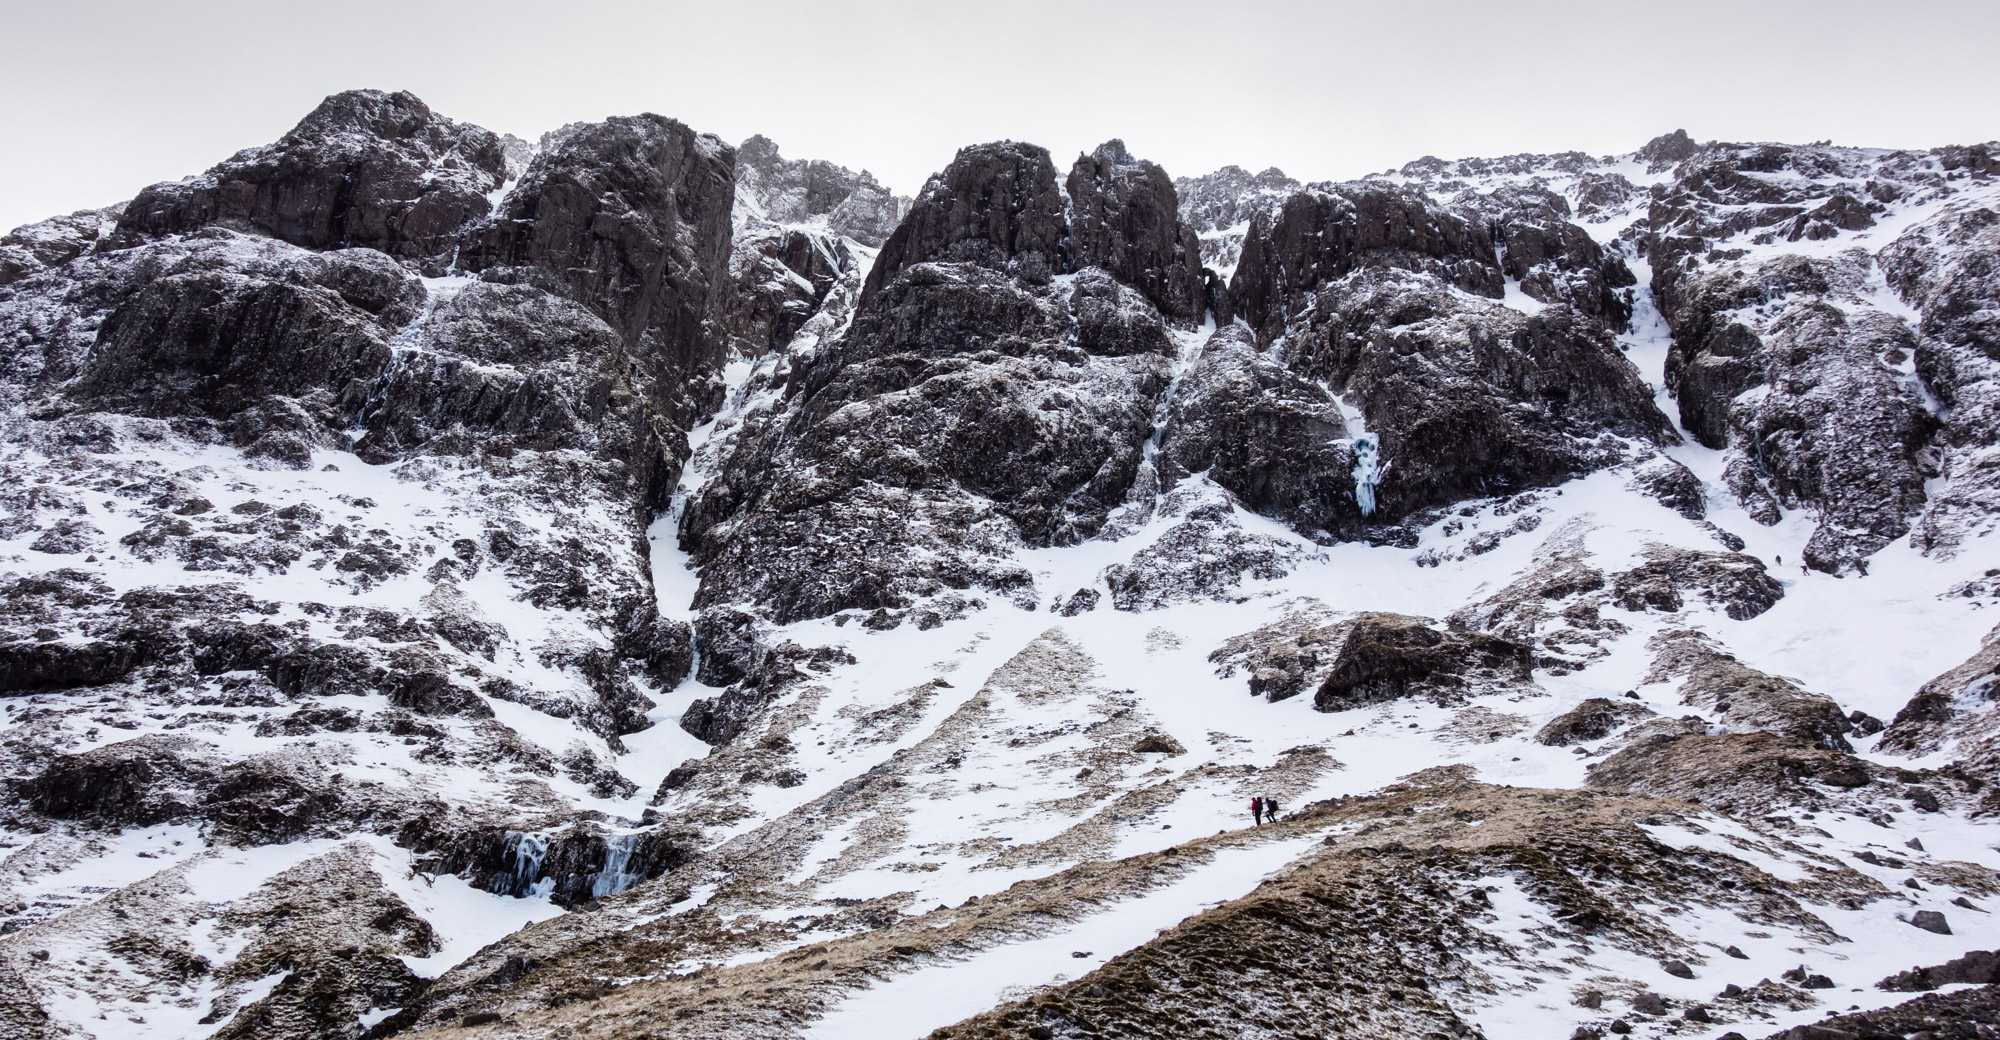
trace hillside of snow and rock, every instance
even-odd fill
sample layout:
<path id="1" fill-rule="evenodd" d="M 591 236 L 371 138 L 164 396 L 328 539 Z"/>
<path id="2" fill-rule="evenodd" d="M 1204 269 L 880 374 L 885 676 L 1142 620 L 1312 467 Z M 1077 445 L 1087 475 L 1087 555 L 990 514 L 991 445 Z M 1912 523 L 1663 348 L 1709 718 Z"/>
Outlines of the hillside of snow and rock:
<path id="1" fill-rule="evenodd" d="M 15 229 L 0 251 L 0 1038 L 858 1037 L 1987 1037 L 2000 1027 L 2000 387 L 2000 144 L 1911 151 L 1656 139 L 1634 153 L 1421 161 L 1352 182 L 1303 184 L 1276 170 L 1176 178 L 1112 140 L 1066 167 L 1030 143 L 968 145 L 912 197 L 756 136 L 735 147 L 656 114 L 565 126 L 533 144 L 441 117 L 408 93 L 333 95 L 283 138 L 117 204 Z M 1284 811 L 1254 827 L 1253 795 Z"/>

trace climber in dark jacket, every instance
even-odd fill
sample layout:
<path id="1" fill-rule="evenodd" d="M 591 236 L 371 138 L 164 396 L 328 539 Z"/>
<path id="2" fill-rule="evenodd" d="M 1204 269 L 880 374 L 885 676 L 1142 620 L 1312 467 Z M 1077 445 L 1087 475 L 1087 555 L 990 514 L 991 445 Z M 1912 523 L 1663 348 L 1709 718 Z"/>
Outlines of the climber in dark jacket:
<path id="1" fill-rule="evenodd" d="M 1266 819 L 1274 823 L 1278 819 L 1279 811 L 1279 802 L 1274 798 L 1267 796 L 1263 800 Z"/>

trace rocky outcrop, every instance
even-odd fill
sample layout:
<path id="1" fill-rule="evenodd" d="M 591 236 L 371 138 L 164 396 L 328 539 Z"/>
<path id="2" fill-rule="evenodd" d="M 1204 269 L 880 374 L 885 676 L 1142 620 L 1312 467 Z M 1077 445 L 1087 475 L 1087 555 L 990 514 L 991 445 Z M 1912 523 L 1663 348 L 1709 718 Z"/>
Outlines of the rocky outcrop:
<path id="1" fill-rule="evenodd" d="M 660 406 L 686 426 L 719 404 L 719 375 L 726 344 L 722 335 L 733 198 L 733 149 L 674 120 L 649 114 L 569 129 L 538 154 L 492 219 L 467 234 L 457 262 L 486 280 L 526 284 L 576 300 L 611 325 L 635 361 L 651 374 Z"/>
<path id="2" fill-rule="evenodd" d="M 276 397 L 297 400 L 297 410 L 276 401 L 271 407 L 307 420 L 301 429 L 285 430 L 309 446 L 326 441 L 330 431 L 349 425 L 391 357 L 390 341 L 426 298 L 418 280 L 378 251 L 357 249 L 312 254 L 218 230 L 191 241 L 145 246 L 117 257 L 121 264 L 107 273 L 104 289 L 117 300 L 98 329 L 92 349 L 67 389 L 73 398 L 94 408 L 155 416 L 190 414 L 228 421 Z"/>
<path id="3" fill-rule="evenodd" d="M 969 263 L 1014 275 L 1027 285 L 1045 284 L 1051 276 L 1071 269 L 1065 208 L 1056 169 L 1045 148 L 1009 141 L 962 148 L 943 172 L 932 177 L 889 239 L 884 243 L 864 286 L 864 304 L 907 267 L 930 262 Z"/>
<path id="4" fill-rule="evenodd" d="M 489 131 L 437 116 L 413 94 L 362 90 L 331 95 L 276 144 L 242 152 L 195 178 L 151 186 L 124 207 L 115 236 L 122 243 L 216 226 L 269 235 L 308 249 L 371 248 L 395 257 L 447 262 L 461 226 L 488 213 L 488 195 L 502 185 L 506 172 L 501 140 Z"/>
<path id="5" fill-rule="evenodd" d="M 1167 360 L 1159 353 L 1091 354 L 1085 345 L 1121 352 L 1150 321 L 1155 350 L 1169 343 L 1151 306 L 1129 289 L 1085 276 L 1069 287 L 1027 284 L 975 264 L 924 264 L 913 268 L 868 299 L 845 334 L 792 376 L 799 397 L 768 429 L 746 433 L 725 475 L 690 506 L 682 533 L 705 566 L 699 604 L 761 601 L 779 623 L 851 609 L 896 609 L 949 589 L 1013 596 L 1027 590 L 1026 575 L 1003 556 L 1010 544 L 1067 544 L 1095 532 L 1124 497 L 1151 431 L 1153 402 L 1167 384 Z M 1094 291 L 1121 297 L 1119 305 L 1094 312 L 1087 304 Z M 766 563 L 780 551 L 797 552 L 798 568 L 771 569 Z"/>
<path id="6" fill-rule="evenodd" d="M 1684 281 L 1675 291 L 1682 302 L 1669 316 L 1676 333 L 1667 368 L 1668 385 L 1677 392 L 1683 425 L 1708 447 L 1738 449 L 1779 503 L 1795 508 L 1809 503 L 1821 509 L 1822 520 L 1803 554 L 1808 565 L 1834 574 L 1864 568 L 1866 558 L 1907 531 L 1924 504 L 1926 479 L 1936 471 L 1926 450 L 1936 423 L 1912 374 L 1917 338 L 1901 319 L 1878 310 L 1848 313 L 1828 299 L 1858 292 L 1866 269 L 1847 262 L 1786 258 L 1768 263 L 1729 266 Z"/>
<path id="7" fill-rule="evenodd" d="M 1214 484 L 1189 480 L 1162 497 L 1157 504 L 1143 500 L 1136 511 L 1154 522 L 1172 521 L 1155 539 L 1124 562 L 1107 567 L 1100 575 L 1115 610 L 1141 612 L 1183 602 L 1222 601 L 1241 602 L 1257 594 L 1269 594 L 1260 588 L 1293 572 L 1300 564 L 1316 557 L 1305 545 L 1247 529 L 1238 515 L 1238 506 Z M 1081 589 L 1062 609 L 1080 610 L 1083 602 L 1096 602 Z"/>
<path id="8" fill-rule="evenodd" d="M 1367 491 L 1365 468 L 1358 473 L 1356 439 L 1335 398 L 1321 384 L 1296 374 L 1242 326 L 1230 326 L 1211 335 L 1177 387 L 1159 453 L 1169 481 L 1202 472 L 1253 511 L 1278 518 L 1320 542 L 1359 537 L 1364 516 L 1356 495 Z M 1363 441 L 1361 451 L 1375 450 Z"/>
<path id="9" fill-rule="evenodd" d="M 694 860 L 697 835 L 683 828 L 665 827 L 631 833 L 615 833 L 581 822 L 541 832 L 485 830 L 469 834 L 428 834 L 411 842 L 425 870 L 462 877 L 478 890 L 514 897 L 545 894 L 556 905 L 571 907 L 616 894 Z"/>
<path id="10" fill-rule="evenodd" d="M 1135 288 L 1170 319 L 1185 324 L 1199 322 L 1206 308 L 1201 260 L 1194 233 L 1181 225 L 1175 186 L 1160 166 L 1131 156 L 1122 141 L 1114 140 L 1077 159 L 1065 184 L 1070 204 L 1069 261 L 1076 269 L 1098 266 L 1120 282 Z"/>
<path id="11" fill-rule="evenodd" d="M 1283 623 L 1231 639 L 1209 657 L 1224 678 L 1241 668 L 1248 673 L 1250 692 L 1274 702 L 1311 691 L 1316 711 L 1339 711 L 1385 701 L 1418 698 L 1441 704 L 1461 703 L 1467 698 L 1497 691 L 1532 689 L 1532 659 L 1527 647 L 1488 635 L 1439 630 L 1430 620 L 1394 614 L 1367 613 L 1301 630 L 1297 622 Z"/>
<path id="12" fill-rule="evenodd" d="M 1604 250 L 1585 229 L 1571 222 L 1572 213 L 1567 198 L 1544 187 L 1507 185 L 1486 194 L 1468 189 L 1453 198 L 1455 208 L 1481 222 L 1493 245 L 1501 273 L 1527 296 L 1543 303 L 1563 303 L 1612 329 L 1623 329 L 1632 314 L 1630 289 L 1637 279 L 1622 260 Z"/>
<path id="13" fill-rule="evenodd" d="M 831 236 L 851 238 L 870 248 L 880 248 L 910 208 L 911 199 L 891 194 L 866 169 L 857 173 L 824 160 L 786 160 L 775 141 L 757 134 L 737 145 L 735 171 L 738 218 L 763 221 L 780 226 L 823 226 Z"/>
<path id="14" fill-rule="evenodd" d="M 1995 297 L 1991 206 L 1957 200 L 1960 179 L 1975 176 L 1991 147 L 1886 152 L 1818 146 L 1712 145 L 1687 155 L 1648 207 L 1646 248 L 1653 267 L 1653 290 L 1675 336 L 1666 378 L 1679 397 L 1683 424 L 1706 445 L 1733 448 L 1730 488 L 1760 522 L 1774 521 L 1779 508 L 1815 508 L 1822 520 L 1804 554 L 1807 565 L 1832 574 L 1862 573 L 1869 555 L 1909 532 L 1925 552 L 1948 555 L 2000 515 L 1984 460 L 1994 432 L 1984 311 Z M 1876 217 L 1891 207 L 1904 211 L 1935 204 L 1932 213 L 1871 257 Z M 1904 303 L 1918 310 L 1914 329 Z"/>
<path id="15" fill-rule="evenodd" d="M 1796 738 L 1761 732 L 1714 735 L 1682 732 L 1646 735 L 1588 767 L 1588 779 L 1593 786 L 1620 788 L 1698 803 L 1731 812 L 1758 814 L 1787 809 L 1820 810 L 1847 800 L 1845 793 L 1866 787 L 1877 778 L 1864 760 Z"/>
<path id="16" fill-rule="evenodd" d="M 1603 740 L 1633 722 L 1652 717 L 1657 714 L 1641 703 L 1597 697 L 1587 699 L 1581 704 L 1546 724 L 1536 735 L 1536 740 L 1545 745 L 1561 747 Z"/>
<path id="17" fill-rule="evenodd" d="M 1494 298 L 1503 296 L 1504 278 L 1495 261 L 1494 245 L 1484 227 L 1430 201 L 1423 192 L 1369 182 L 1302 191 L 1289 197 L 1273 220 L 1254 224 L 1243 248 L 1242 259 L 1228 288 L 1232 316 L 1244 318 L 1263 340 L 1275 338 L 1310 295 L 1362 268 L 1390 268 L 1431 275 L 1447 286 Z"/>
<path id="18" fill-rule="evenodd" d="M 683 730 L 711 745 L 725 744 L 747 729 L 752 719 L 789 687 L 841 664 L 855 664 L 852 655 L 830 646 L 807 649 L 789 640 L 773 641 L 750 613 L 721 607 L 704 612 L 694 626 L 695 646 L 702 662 L 697 677 L 705 686 L 725 688 L 720 695 L 694 699 L 678 721 Z"/>
<path id="19" fill-rule="evenodd" d="M 1965 662 L 1926 683 L 1897 713 L 1877 746 L 1886 752 L 1917 757 L 1950 748 L 1959 767 L 1989 783 L 2000 784 L 2000 710 L 1994 703 L 2000 701 L 2000 625 L 1986 634 L 1979 649 Z"/>
<path id="20" fill-rule="evenodd" d="M 1834 751 L 1848 752 L 1853 749 L 1846 739 L 1854 726 L 1833 699 L 1806 691 L 1794 682 L 1751 668 L 1717 647 L 1713 641 L 1695 631 L 1675 630 L 1656 635 L 1647 645 L 1656 657 L 1646 679 L 1651 683 L 1681 678 L 1681 702 L 1717 719 L 1731 730 L 1754 730 L 1776 733 Z"/>
<path id="21" fill-rule="evenodd" d="M 1254 175 L 1232 164 L 1200 177 L 1175 179 L 1174 186 L 1180 202 L 1181 223 L 1196 235 L 1203 265 L 1215 274 L 1208 284 L 1212 307 L 1221 304 L 1225 314 L 1218 317 L 1226 321 L 1226 287 L 1237 266 L 1251 225 L 1257 217 L 1274 218 L 1286 199 L 1301 186 L 1274 166 Z"/>
<path id="22" fill-rule="evenodd" d="M 1877 259 L 1890 285 L 1902 299 L 1917 308 L 1920 338 L 1915 347 L 1915 371 L 1941 405 L 1941 424 L 1932 443 L 1938 474 L 1944 478 L 1912 530 L 1913 543 L 1930 555 L 1949 557 L 1964 551 L 1965 544 L 2000 527 L 2000 405 L 2000 378 L 1993 366 L 2000 353 L 2000 331 L 1993 316 L 2000 299 L 2000 212 L 1991 206 L 1948 205 L 1943 215 L 1909 230 L 1880 252 Z"/>
<path id="23" fill-rule="evenodd" d="M 1357 409 L 1379 452 L 1370 518 L 1392 521 L 1422 507 L 1553 483 L 1623 460 L 1623 452 L 1605 434 L 1651 443 L 1668 443 L 1675 437 L 1644 383 L 1601 325 L 1563 306 L 1532 315 L 1447 290 L 1436 276 L 1372 267 L 1319 288 L 1310 307 L 1267 332 L 1265 339 L 1282 334 L 1286 366 L 1335 390 L 1343 401 Z"/>
<path id="24" fill-rule="evenodd" d="M 1915 968 L 1884 979 L 1876 984 L 1879 989 L 1895 992 L 1930 992 L 1945 985 L 1960 984 L 1986 985 L 2000 983 L 2000 952 L 1975 950 L 1941 964 Z"/>
<path id="25" fill-rule="evenodd" d="M 1624 610 L 1674 612 L 1683 611 L 1689 597 L 1712 605 L 1734 620 L 1748 620 L 1764 613 L 1784 597 L 1783 586 L 1768 574 L 1762 561 L 1746 554 L 1679 549 L 1655 545 L 1644 551 L 1642 564 L 1612 577 L 1608 601 Z"/>
<path id="26" fill-rule="evenodd" d="M 1045 151 L 1002 142 L 969 148 L 927 186 L 872 268 L 852 324 L 794 364 L 787 381 L 785 408 L 747 422 L 719 476 L 688 506 L 682 538 L 704 567 L 698 606 L 756 602 L 780 623 L 853 609 L 899 611 L 942 596 L 944 616 L 974 608 L 989 594 L 1031 604 L 1038 599 L 1026 572 L 1008 557 L 1011 545 L 1069 545 L 1101 530 L 1139 474 L 1175 343 L 1160 312 L 1141 292 L 1096 266 L 1057 282 L 1069 259 L 1062 195 Z M 781 554 L 795 566 L 769 566 Z"/>

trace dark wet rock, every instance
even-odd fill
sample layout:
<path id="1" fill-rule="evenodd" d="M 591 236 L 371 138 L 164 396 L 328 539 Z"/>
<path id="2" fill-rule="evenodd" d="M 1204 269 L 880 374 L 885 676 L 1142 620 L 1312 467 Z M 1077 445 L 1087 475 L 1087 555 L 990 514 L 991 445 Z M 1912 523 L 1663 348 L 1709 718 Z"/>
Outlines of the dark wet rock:
<path id="1" fill-rule="evenodd" d="M 1747 459 L 1739 457 L 1730 460 L 1726 465 L 1724 473 L 1724 484 L 1752 520 L 1764 526 L 1776 525 L 1782 517 L 1782 511 L 1776 497 L 1769 489 L 1767 480 L 1758 474 L 1757 466 Z"/>
<path id="2" fill-rule="evenodd" d="M 1910 924 L 1915 927 L 1935 934 L 1948 935 L 1953 934 L 1945 915 L 1937 911 L 1921 910 L 1914 913 L 1910 919 Z"/>
<path id="3" fill-rule="evenodd" d="M 1309 628 L 1302 619 L 1280 623 L 1230 640 L 1209 656 L 1223 677 L 1245 669 L 1252 694 L 1274 702 L 1311 691 L 1316 711 L 1338 711 L 1384 701 L 1417 698 L 1440 704 L 1462 703 L 1466 698 L 1505 689 L 1532 689 L 1532 662 L 1527 648 L 1486 634 L 1438 630 L 1428 619 L 1391 614 L 1367 613 Z"/>
<path id="4" fill-rule="evenodd" d="M 1365 614 L 1352 621 L 1327 674 L 1314 694 L 1315 710 L 1335 711 L 1381 701 L 1421 696 L 1445 704 L 1491 688 L 1527 684 L 1531 679 L 1530 655 L 1525 647 L 1495 637 L 1472 633 L 1440 632 L 1423 619 L 1398 616 Z"/>
<path id="5" fill-rule="evenodd" d="M 268 394 L 299 398 L 308 416 L 306 438 L 342 424 L 357 411 L 371 383 L 389 360 L 392 326 L 360 303 L 381 302 L 384 308 L 403 308 L 423 295 L 417 282 L 379 253 L 351 249 L 314 256 L 260 248 L 219 231 L 187 248 L 176 245 L 138 251 L 129 260 L 142 268 L 160 267 L 112 309 L 96 336 L 96 346 L 69 392 L 98 408 L 148 415 L 204 415 L 222 419 L 264 403 Z M 329 289 L 347 280 L 367 285 L 366 297 L 356 300 Z"/>
<path id="6" fill-rule="evenodd" d="M 1448 286 L 1498 299 L 1505 286 L 1486 228 L 1433 203 L 1420 191 L 1382 184 L 1366 183 L 1303 191 L 1290 196 L 1274 219 L 1253 225 L 1228 293 L 1233 316 L 1246 320 L 1262 339 L 1273 338 L 1316 290 L 1365 267 L 1390 267 L 1434 276 Z"/>
<path id="7" fill-rule="evenodd" d="M 417 839 L 413 848 L 437 873 L 459 875 L 481 891 L 521 898 L 533 891 L 547 890 L 551 901 L 566 907 L 611 895 L 691 861 L 698 850 L 694 834 L 682 828 L 664 827 L 620 835 L 589 824 L 580 823 L 536 832 L 485 830 L 469 834 L 434 834 Z"/>
<path id="8" fill-rule="evenodd" d="M 1065 209 L 1056 169 L 1045 148 L 1005 140 L 960 149 L 949 166 L 926 184 L 904 219 L 883 246 L 865 282 L 863 305 L 906 268 L 929 262 L 963 262 L 1013 274 L 1031 284 L 1045 283 L 1050 276 L 1070 270 Z"/>
<path id="9" fill-rule="evenodd" d="M 1195 234 L 1181 225 L 1175 185 L 1159 165 L 1132 157 L 1121 141 L 1112 140 L 1076 160 L 1065 184 L 1070 202 L 1069 261 L 1072 268 L 1100 267 L 1121 283 L 1133 286 L 1170 319 L 1182 323 L 1198 323 L 1205 309 L 1202 266 Z"/>
<path id="10" fill-rule="evenodd" d="M 0 694 L 17 695 L 38 691 L 103 685 L 123 680 L 144 660 L 136 647 L 118 642 L 94 640 L 85 642 L 20 642 L 0 644 Z"/>
<path id="11" fill-rule="evenodd" d="M 359 89 L 329 96 L 278 143 L 242 152 L 191 180 L 158 184 L 142 191 L 123 211 L 116 233 L 127 245 L 141 237 L 181 233 L 212 225 L 266 234 L 309 249 L 373 248 L 397 257 L 447 257 L 460 226 L 489 212 L 488 196 L 506 176 L 500 140 L 489 131 L 437 116 L 415 95 Z"/>
<path id="12" fill-rule="evenodd" d="M 711 136 L 698 133 L 672 119 L 649 114 L 567 129 L 535 158 L 494 217 L 469 233 L 457 262 L 486 280 L 532 285 L 580 302 L 610 325 L 636 361 L 653 375 L 658 403 L 679 421 L 688 424 L 720 403 L 717 383 L 725 346 L 722 333 L 733 198 L 733 149 Z"/>
<path id="13" fill-rule="evenodd" d="M 1650 708 L 1636 702 L 1599 698 L 1589 698 L 1577 707 L 1546 724 L 1536 735 L 1537 742 L 1551 746 L 1562 746 L 1602 740 L 1629 724 L 1656 715 Z"/>
<path id="14" fill-rule="evenodd" d="M 223 763 L 198 742 L 185 737 L 150 735 L 107 745 L 77 754 L 59 756 L 37 775 L 14 783 L 14 787 L 35 811 L 54 818 L 85 821 L 108 827 L 147 826 L 192 818 L 216 784 Z"/>
<path id="15" fill-rule="evenodd" d="M 855 663 L 852 655 L 835 647 L 806 648 L 788 640 L 773 642 L 755 616 L 737 609 L 717 608 L 704 611 L 693 626 L 694 647 L 700 662 L 697 680 L 710 687 L 728 687 L 719 695 L 694 700 L 680 718 L 681 729 L 713 745 L 726 743 L 747 729 L 752 719 L 784 690 L 819 673 L 825 673 L 837 665 Z"/>

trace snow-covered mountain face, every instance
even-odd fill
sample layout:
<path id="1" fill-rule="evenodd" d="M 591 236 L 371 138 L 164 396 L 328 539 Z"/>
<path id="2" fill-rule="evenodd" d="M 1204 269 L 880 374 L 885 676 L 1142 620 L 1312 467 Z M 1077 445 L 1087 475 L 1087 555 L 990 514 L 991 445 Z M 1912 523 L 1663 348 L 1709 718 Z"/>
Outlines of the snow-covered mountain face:
<path id="1" fill-rule="evenodd" d="M 0 819 L 0 1035 L 29 1037 L 682 1036 L 1762 1036 L 1823 1019 L 1816 1035 L 1972 1036 L 2000 1021 L 1994 948 L 2000 767 L 2000 550 L 2000 165 L 1994 144 L 1912 152 L 1655 140 L 1634 154 L 1418 162 L 1355 182 L 1299 184 L 1277 170 L 1177 179 L 1111 141 L 1068 167 L 1017 141 L 967 146 L 912 199 L 756 136 L 736 148 L 657 115 L 567 126 L 532 145 L 440 117 L 407 93 L 333 96 L 283 139 L 116 207 L 32 224 L 0 239 L 0 757 L 10 792 Z"/>

